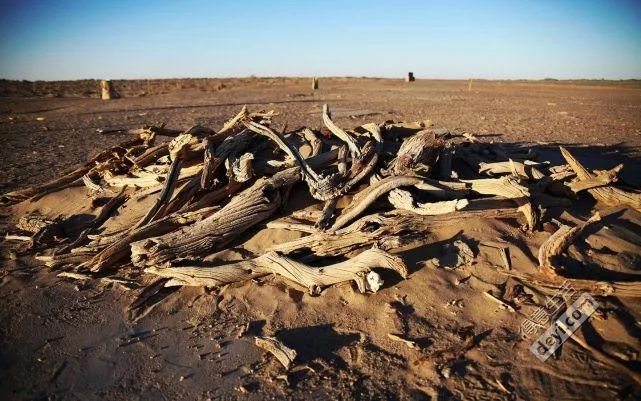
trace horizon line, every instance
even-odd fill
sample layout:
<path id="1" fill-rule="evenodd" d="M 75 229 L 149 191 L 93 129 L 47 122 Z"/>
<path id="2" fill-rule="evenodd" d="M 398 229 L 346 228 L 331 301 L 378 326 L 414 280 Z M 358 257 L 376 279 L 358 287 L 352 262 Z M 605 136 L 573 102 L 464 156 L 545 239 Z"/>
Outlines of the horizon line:
<path id="1" fill-rule="evenodd" d="M 69 82 L 91 80 L 131 81 L 150 80 L 168 80 L 191 79 L 309 79 L 313 78 L 324 79 L 357 79 L 404 80 L 406 77 L 373 76 L 339 75 L 319 76 L 321 75 L 293 75 L 289 76 L 285 75 L 262 76 L 253 74 L 248 76 L 189 76 L 162 77 L 146 78 L 142 77 L 130 78 L 104 78 L 86 77 L 71 79 L 42 79 L 8 78 L 0 77 L 0 81 L 29 82 Z M 416 81 L 467 81 L 471 80 L 478 81 L 556 81 L 560 82 L 581 81 L 616 81 L 620 82 L 631 81 L 641 81 L 641 77 L 615 78 L 609 78 L 605 77 L 597 78 L 556 78 L 552 77 L 538 78 L 485 78 L 472 76 L 465 78 L 441 78 L 435 77 L 423 78 L 414 76 Z"/>

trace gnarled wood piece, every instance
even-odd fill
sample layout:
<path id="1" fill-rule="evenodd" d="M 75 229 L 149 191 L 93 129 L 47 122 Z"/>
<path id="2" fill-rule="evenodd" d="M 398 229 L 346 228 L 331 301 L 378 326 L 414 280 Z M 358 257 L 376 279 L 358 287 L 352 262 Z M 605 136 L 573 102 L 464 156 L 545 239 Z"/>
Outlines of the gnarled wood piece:
<path id="1" fill-rule="evenodd" d="M 164 277 L 171 278 L 170 285 L 218 286 L 235 282 L 243 281 L 270 274 L 276 274 L 284 277 L 308 289 L 311 295 L 319 295 L 323 288 L 347 281 L 355 281 L 361 293 L 376 292 L 382 286 L 382 281 L 377 273 L 373 272 L 372 268 L 382 268 L 394 270 L 404 278 L 408 275 L 407 269 L 401 259 L 377 248 L 371 248 L 346 261 L 322 267 L 311 267 L 303 264 L 274 252 L 269 252 L 255 259 L 224 265 L 205 267 L 150 267 L 144 271 Z"/>
<path id="2" fill-rule="evenodd" d="M 588 192 L 597 200 L 609 205 L 618 205 L 623 204 L 641 211 L 641 194 L 630 192 L 611 186 L 605 186 L 588 189 Z M 580 180 L 591 180 L 595 179 L 595 175 L 589 171 L 575 159 L 567 149 L 561 146 L 560 149 L 561 153 Z"/>
<path id="3" fill-rule="evenodd" d="M 211 138 L 213 145 L 216 146 L 220 145 L 225 139 L 244 130 L 244 123 L 251 121 L 261 124 L 270 124 L 272 118 L 278 114 L 273 111 L 263 112 L 252 112 L 250 113 L 245 105 L 237 115 L 226 122 L 220 131 Z"/>
<path id="4" fill-rule="evenodd" d="M 547 239 L 539 248 L 538 259 L 540 267 L 550 268 L 554 268 L 554 259 L 563 253 L 568 247 L 585 229 L 588 225 L 601 219 L 600 215 L 598 212 L 585 222 L 573 227 L 565 225 L 561 225 L 558 230 Z"/>
<path id="5" fill-rule="evenodd" d="M 215 249 L 220 249 L 244 231 L 272 215 L 280 206 L 282 199 L 280 190 L 299 181 L 301 177 L 301 171 L 297 166 L 280 172 L 268 179 L 264 178 L 257 180 L 255 184 L 234 197 L 228 204 L 219 211 L 191 226 L 163 236 L 149 239 L 132 244 L 132 261 L 138 265 L 149 265 L 160 264 L 173 259 L 197 256 Z M 319 163 L 333 160 L 322 155 L 315 156 L 315 163 Z"/>
<path id="6" fill-rule="evenodd" d="M 253 164 L 254 156 L 252 153 L 246 153 L 238 158 L 234 157 L 228 158 L 225 163 L 228 171 L 228 177 L 234 181 L 241 183 L 251 180 L 254 176 Z"/>
<path id="7" fill-rule="evenodd" d="M 423 130 L 404 140 L 396 158 L 391 162 L 389 168 L 383 173 L 386 175 L 405 175 L 412 174 L 420 170 L 422 175 L 429 176 L 430 171 L 437 161 L 441 150 L 444 146 L 444 141 L 435 138 L 433 130 Z"/>
<path id="8" fill-rule="evenodd" d="M 203 174 L 201 180 L 201 188 L 206 189 L 211 189 L 215 181 L 219 169 L 229 157 L 235 157 L 245 151 L 254 139 L 254 133 L 245 130 L 227 138 L 213 151 L 214 142 L 212 137 L 206 138 L 204 143 L 205 149 L 203 168 Z"/>
<path id="9" fill-rule="evenodd" d="M 181 213 L 175 213 L 153 222 L 137 229 L 133 230 L 126 234 L 117 236 L 117 240 L 79 267 L 80 269 L 85 268 L 89 268 L 92 272 L 97 272 L 110 267 L 130 256 L 130 245 L 132 242 L 139 241 L 149 237 L 162 235 L 187 225 L 192 224 L 214 213 L 219 207 L 212 207 L 210 208 L 203 208 L 193 212 Z"/>
<path id="10" fill-rule="evenodd" d="M 584 291 L 596 296 L 611 296 L 622 297 L 641 298 L 641 281 L 606 281 L 583 279 L 576 279 L 564 277 L 560 275 L 550 275 L 542 273 L 529 274 L 520 272 L 516 270 L 498 270 L 496 271 L 507 276 L 514 277 L 525 282 L 543 292 L 547 294 L 558 294 L 560 289 L 569 287 L 578 290 Z"/>
<path id="11" fill-rule="evenodd" d="M 155 202 L 145 215 L 143 216 L 133 228 L 134 229 L 144 226 L 154 219 L 159 209 L 169 201 L 177 185 L 178 179 L 184 160 L 184 153 L 174 154 L 172 164 L 165 180 L 164 186 Z M 182 146 L 187 146 L 186 144 Z"/>
<path id="12" fill-rule="evenodd" d="M 618 175 L 619 171 L 623 168 L 623 164 L 619 164 L 610 170 L 602 171 L 594 174 L 592 178 L 584 179 L 579 180 L 568 183 L 567 186 L 575 193 L 585 190 L 601 187 L 609 185 L 618 181 Z"/>
<path id="13" fill-rule="evenodd" d="M 421 178 L 408 176 L 391 176 L 378 181 L 363 190 L 354 196 L 349 206 L 343 210 L 329 231 L 333 232 L 342 227 L 353 220 L 378 199 L 382 195 L 396 188 L 415 185 L 423 181 Z"/>

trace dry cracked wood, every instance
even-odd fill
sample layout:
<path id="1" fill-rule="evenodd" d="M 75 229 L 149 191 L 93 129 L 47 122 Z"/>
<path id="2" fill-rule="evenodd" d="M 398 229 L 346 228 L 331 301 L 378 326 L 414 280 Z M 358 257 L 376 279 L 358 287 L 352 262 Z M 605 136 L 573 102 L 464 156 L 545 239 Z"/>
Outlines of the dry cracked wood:
<path id="1" fill-rule="evenodd" d="M 192 224 L 210 215 L 216 211 L 219 207 L 213 207 L 209 208 L 203 208 L 193 212 L 181 213 L 175 213 L 153 222 L 147 225 L 131 231 L 123 235 L 118 235 L 113 243 L 83 264 L 80 268 L 89 268 L 91 271 L 96 272 L 112 267 L 117 263 L 129 257 L 131 252 L 130 245 L 133 242 L 142 240 L 149 237 L 162 235 L 187 225 Z"/>
<path id="2" fill-rule="evenodd" d="M 301 171 L 297 166 L 280 172 L 269 178 L 260 178 L 253 185 L 237 195 L 225 206 L 221 210 L 189 227 L 184 228 L 160 237 L 152 238 L 132 244 L 132 261 L 137 265 L 149 265 L 160 264 L 176 258 L 194 257 L 223 247 L 236 237 L 249 228 L 261 222 L 273 214 L 281 205 L 283 199 L 280 190 L 299 181 L 301 177 Z M 310 160 L 310 164 L 333 160 L 321 154 Z"/>
<path id="3" fill-rule="evenodd" d="M 610 170 L 602 171 L 597 173 L 591 178 L 574 181 L 567 184 L 570 189 L 575 193 L 585 190 L 601 187 L 607 186 L 618 181 L 618 175 L 619 171 L 623 168 L 623 164 L 619 164 Z"/>
<path id="4" fill-rule="evenodd" d="M 396 212 L 380 213 L 364 216 L 350 225 L 335 232 L 317 232 L 302 238 L 286 243 L 273 246 L 271 250 L 287 254 L 310 252 L 317 256 L 332 256 L 345 254 L 364 247 L 374 245 L 384 250 L 393 251 L 402 247 L 420 246 L 425 243 L 427 234 L 430 229 L 449 225 L 472 218 L 515 218 L 519 213 L 516 208 L 501 208 L 470 211 L 461 211 L 452 214 L 432 216 L 422 216 L 407 212 Z M 276 221 L 267 224 L 267 228 L 283 228 L 309 232 L 309 229 L 300 230 L 293 224 Z"/>
<path id="5" fill-rule="evenodd" d="M 389 167 L 384 174 L 387 175 L 405 175 L 412 174 L 420 170 L 421 175 L 429 176 L 432 168 L 436 163 L 441 150 L 444 146 L 444 142 L 439 139 L 435 139 L 434 131 L 430 130 L 423 130 L 404 140 L 399 150 L 396 158 L 391 162 Z"/>
<path id="6" fill-rule="evenodd" d="M 141 227 L 147 224 L 157 217 L 157 214 L 160 208 L 166 204 L 170 199 L 177 185 L 178 179 L 184 160 L 184 151 L 173 153 L 173 160 L 161 191 L 156 201 L 148 211 L 133 228 L 134 229 Z M 182 150 L 188 144 L 184 144 Z"/>
<path id="7" fill-rule="evenodd" d="M 354 281 L 357 285 L 360 292 L 377 292 L 381 287 L 383 283 L 379 275 L 371 269 L 380 268 L 394 270 L 404 278 L 408 275 L 407 268 L 401 259 L 377 248 L 371 248 L 346 261 L 322 267 L 314 267 L 308 266 L 274 252 L 269 252 L 257 258 L 226 265 L 205 267 L 201 266 L 191 267 L 153 267 L 145 269 L 146 272 L 172 279 L 166 285 L 217 286 L 242 281 L 270 274 L 277 274 L 308 289 L 311 295 L 318 295 L 325 288 L 343 282 Z"/>
<path id="8" fill-rule="evenodd" d="M 213 137 L 209 137 L 204 140 L 205 153 L 204 154 L 203 173 L 201 179 L 201 189 L 211 189 L 217 176 L 218 170 L 229 157 L 235 157 L 245 152 L 248 147 L 252 142 L 254 137 L 254 133 L 247 131 L 242 131 L 234 135 L 227 137 L 218 147 L 214 149 L 214 144 Z"/>
<path id="9" fill-rule="evenodd" d="M 524 215 L 528 224 L 529 231 L 537 228 L 539 224 L 539 217 L 529 199 L 530 195 L 529 190 L 525 187 L 519 184 L 516 178 L 512 176 L 507 176 L 496 179 L 461 180 L 470 184 L 472 191 L 485 195 L 496 195 L 511 199 L 517 204 Z"/>
<path id="10" fill-rule="evenodd" d="M 611 186 L 602 186 L 588 189 L 588 192 L 598 201 L 600 201 L 608 205 L 619 205 L 621 204 L 629 206 L 641 211 L 641 194 L 630 192 Z M 593 173 L 589 171 L 575 159 L 567 149 L 561 146 L 560 150 L 563 156 L 575 173 L 576 173 L 579 180 L 593 180 L 597 177 Z"/>
<path id="11" fill-rule="evenodd" d="M 601 218 L 598 212 L 585 222 L 573 227 L 565 225 L 561 225 L 558 230 L 547 239 L 540 247 L 538 255 L 539 266 L 551 269 L 555 267 L 554 263 L 554 259 L 563 253 L 574 240 L 592 223 L 600 220 Z"/>

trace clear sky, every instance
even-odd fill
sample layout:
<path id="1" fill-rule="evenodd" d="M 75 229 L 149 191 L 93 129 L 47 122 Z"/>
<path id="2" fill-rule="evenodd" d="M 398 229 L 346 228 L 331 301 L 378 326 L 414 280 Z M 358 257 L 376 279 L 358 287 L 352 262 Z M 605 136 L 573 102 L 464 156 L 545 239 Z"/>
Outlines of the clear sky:
<path id="1" fill-rule="evenodd" d="M 412 70 L 418 78 L 548 78 L 641 78 L 641 0 L 603 0 L 428 1 L 360 0 L 327 1 L 295 0 L 201 0 L 0 0 L 0 77 L 14 79 L 37 79 L 214 77 L 257 76 L 351 76 L 399 77 Z"/>

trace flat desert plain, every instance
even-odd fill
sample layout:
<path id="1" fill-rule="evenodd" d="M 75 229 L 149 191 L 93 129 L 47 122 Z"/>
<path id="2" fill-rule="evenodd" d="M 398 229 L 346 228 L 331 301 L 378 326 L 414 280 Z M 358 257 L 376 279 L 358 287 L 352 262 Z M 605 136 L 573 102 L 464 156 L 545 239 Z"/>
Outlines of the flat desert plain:
<path id="1" fill-rule="evenodd" d="M 513 271 L 536 271 L 539 246 L 550 236 L 549 230 L 524 231 L 516 219 L 500 220 L 472 218 L 428 230 L 421 246 L 397 253 L 410 270 L 406 281 L 392 274 L 383 274 L 384 286 L 375 294 L 361 294 L 353 284 L 345 283 L 326 288 L 320 296 L 312 296 L 275 275 L 219 287 L 185 287 L 167 291 L 141 315 L 132 317 L 128 308 L 144 288 L 132 288 L 106 279 L 77 280 L 58 276 L 60 270 L 46 268 L 20 241 L 2 241 L 0 275 L 0 399 L 156 400 L 161 399 L 475 399 L 641 399 L 639 351 L 641 311 L 637 296 L 597 296 L 600 308 L 577 333 L 592 351 L 571 339 L 544 363 L 529 352 L 533 339 L 522 336 L 522 322 L 537 308 L 527 303 L 512 311 L 486 294 L 500 294 L 513 280 L 496 270 L 503 263 L 496 249 L 482 245 L 488 241 L 508 244 Z M 289 132 L 301 127 L 322 128 L 322 105 L 329 104 L 335 124 L 347 130 L 368 123 L 425 121 L 456 134 L 470 133 L 483 142 L 516 145 L 546 152 L 554 164 L 564 164 L 557 145 L 564 145 L 591 170 L 605 170 L 623 162 L 617 183 L 631 189 L 641 187 L 641 85 L 637 82 L 581 81 L 469 81 L 323 78 L 314 92 L 309 78 L 246 78 L 113 81 L 121 99 L 100 100 L 98 81 L 48 82 L 0 81 L 0 194 L 49 181 L 92 155 L 132 138 L 125 130 L 152 124 L 183 130 L 197 124 L 218 130 L 245 105 L 250 111 L 275 110 L 272 128 Z M 567 255 L 592 255 L 618 279 L 635 275 L 640 266 L 641 212 L 630 207 L 600 207 L 586 191 L 568 206 L 551 208 L 546 221 L 555 219 L 577 225 L 598 209 L 603 217 L 569 247 Z M 14 234 L 16 221 L 25 213 L 37 211 L 57 218 L 69 218 L 85 188 L 69 189 L 2 208 L 0 234 Z M 268 247 L 300 238 L 304 233 L 267 228 L 264 222 L 249 229 L 215 257 L 227 262 L 261 255 Z M 465 238 L 474 252 L 474 261 L 449 271 L 429 264 L 455 238 Z M 272 336 L 298 353 L 293 366 L 287 371 L 274 356 L 253 344 L 253 335 Z M 289 203 L 268 220 L 277 220 L 297 210 L 318 206 L 301 182 L 293 188 Z M 626 245 L 608 242 L 607 228 L 628 232 Z"/>

